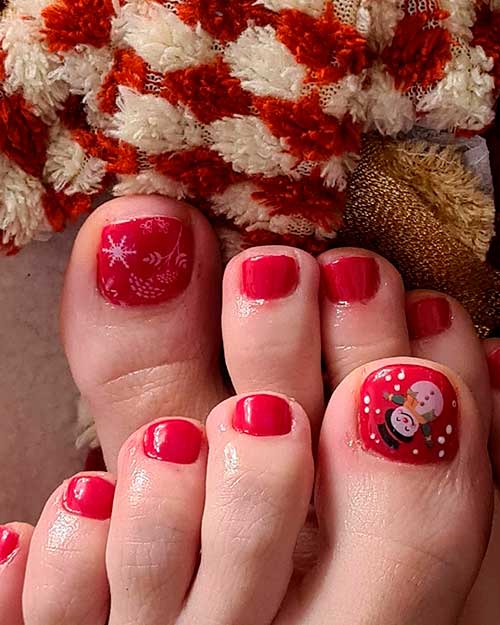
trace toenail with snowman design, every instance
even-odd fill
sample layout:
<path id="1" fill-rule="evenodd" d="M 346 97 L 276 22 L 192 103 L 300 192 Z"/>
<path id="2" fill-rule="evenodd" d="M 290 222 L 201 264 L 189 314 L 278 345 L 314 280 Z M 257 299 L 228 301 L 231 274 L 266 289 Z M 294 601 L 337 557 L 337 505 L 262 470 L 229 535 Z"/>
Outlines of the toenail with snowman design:
<path id="1" fill-rule="evenodd" d="M 417 365 L 390 365 L 371 373 L 364 382 L 361 388 L 359 411 L 359 431 L 362 444 L 365 450 L 374 452 L 395 461 L 414 464 L 424 464 L 451 461 L 456 455 L 458 448 L 458 402 L 455 390 L 446 376 L 436 370 Z"/>
<path id="2" fill-rule="evenodd" d="M 105 299 L 116 305 L 138 306 L 158 304 L 173 299 L 181 294 L 189 284 L 193 266 L 194 244 L 191 228 L 178 219 L 159 216 L 139 218 L 106 226 L 102 231 L 100 248 L 98 254 L 98 288 Z"/>

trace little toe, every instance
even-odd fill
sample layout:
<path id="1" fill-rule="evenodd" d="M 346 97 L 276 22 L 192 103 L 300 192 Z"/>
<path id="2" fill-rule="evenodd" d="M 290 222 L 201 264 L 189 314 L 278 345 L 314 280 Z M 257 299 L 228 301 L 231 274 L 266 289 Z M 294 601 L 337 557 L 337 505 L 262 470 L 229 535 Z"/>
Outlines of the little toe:
<path id="1" fill-rule="evenodd" d="M 408 328 L 413 356 L 437 362 L 455 371 L 465 382 L 473 394 L 479 407 L 484 428 L 489 431 L 491 414 L 491 392 L 487 364 L 483 347 L 470 317 L 461 304 L 452 298 L 440 293 L 429 291 L 412 291 L 407 294 L 406 308 Z"/>
<path id="2" fill-rule="evenodd" d="M 139 623 L 143 625 L 168 625 L 175 622 L 190 586 L 199 559 L 201 522 L 203 511 L 207 446 L 202 427 L 196 422 L 184 419 L 171 418 L 154 422 L 134 433 L 123 446 L 119 456 L 117 487 L 107 550 L 107 564 L 111 595 L 110 625 L 122 625 L 126 623 Z"/>
<path id="3" fill-rule="evenodd" d="M 227 400 L 213 410 L 207 421 L 207 434 L 210 446 L 207 473 L 206 501 L 202 529 L 202 546 L 200 567 L 179 625 L 200 625 L 205 623 L 249 625 L 268 625 L 273 619 L 283 598 L 292 573 L 292 557 L 298 534 L 305 521 L 312 490 L 313 468 L 310 428 L 307 416 L 298 403 L 281 395 L 267 393 L 235 397 Z"/>
<path id="4" fill-rule="evenodd" d="M 316 261 L 308 254 L 298 249 L 278 246 L 266 246 L 247 250 L 231 260 L 225 271 L 223 283 L 223 302 L 222 325 L 226 362 L 233 385 L 237 393 L 249 393 L 260 390 L 282 393 L 297 399 L 306 411 L 314 426 L 319 426 L 324 410 L 324 400 L 321 370 L 321 348 L 318 297 L 319 272 Z"/>
<path id="5" fill-rule="evenodd" d="M 33 534 L 28 559 L 23 597 L 25 625 L 106 625 L 109 608 L 109 591 L 105 567 L 105 550 L 113 502 L 114 482 L 111 476 L 105 473 L 83 473 L 75 476 L 58 488 L 48 501 Z"/>
<path id="6" fill-rule="evenodd" d="M 321 316 L 323 355 L 332 387 L 338 385 L 350 372 L 366 363 L 377 359 L 401 355 L 411 355 L 404 309 L 404 286 L 400 275 L 388 261 L 369 251 L 351 248 L 329 250 L 319 257 L 321 272 Z"/>
<path id="7" fill-rule="evenodd" d="M 304 581 L 299 600 L 291 598 L 278 625 L 322 624 L 421 625 L 430 623 L 455 624 L 480 567 L 489 537 L 492 502 L 491 473 L 487 453 L 487 437 L 480 423 L 481 416 L 474 398 L 461 379 L 448 369 L 433 362 L 409 358 L 400 358 L 378 361 L 357 369 L 335 390 L 327 411 L 320 436 L 316 506 L 324 547 L 317 569 Z"/>
<path id="8" fill-rule="evenodd" d="M 33 528 L 29 525 L 20 523 L 11 523 L 0 526 L 0 621 L 9 625 L 24 625 L 22 610 L 22 596 L 26 565 Z"/>
<path id="9" fill-rule="evenodd" d="M 219 368 L 221 346 L 220 327 L 220 307 L 221 271 L 218 247 L 213 231 L 200 213 L 185 204 L 163 198 L 136 196 L 116 199 L 102 206 L 85 222 L 76 241 L 66 276 L 61 314 L 64 343 L 74 378 L 95 420 L 107 465 L 113 471 L 119 449 L 132 432 L 153 418 L 181 414 L 201 419 L 225 396 Z"/>

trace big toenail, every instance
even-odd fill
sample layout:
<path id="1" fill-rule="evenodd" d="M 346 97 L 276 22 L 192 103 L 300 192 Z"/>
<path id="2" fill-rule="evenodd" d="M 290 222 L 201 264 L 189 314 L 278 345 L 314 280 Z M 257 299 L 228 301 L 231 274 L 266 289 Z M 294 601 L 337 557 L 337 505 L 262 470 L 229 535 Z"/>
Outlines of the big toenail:
<path id="1" fill-rule="evenodd" d="M 414 340 L 425 338 L 439 334 L 450 328 L 452 323 L 452 313 L 450 305 L 446 298 L 434 296 L 417 300 L 408 303 L 406 312 L 407 318 L 407 322 L 410 338 Z"/>
<path id="2" fill-rule="evenodd" d="M 111 482 L 97 476 L 78 476 L 71 479 L 68 483 L 63 498 L 63 506 L 67 511 L 81 516 L 98 520 L 105 520 L 111 517 L 115 487 Z"/>
<path id="3" fill-rule="evenodd" d="M 6 564 L 6 563 L 11 561 L 14 556 L 19 545 L 19 535 L 15 532 L 9 528 L 0 526 L 0 565 Z"/>
<path id="4" fill-rule="evenodd" d="M 244 261 L 241 269 L 242 273 L 241 288 L 244 295 L 249 298 L 254 299 L 271 300 L 285 297 L 294 292 L 298 285 L 299 273 L 299 268 L 297 262 L 293 257 L 284 255 L 269 255 L 250 258 Z"/>
<path id="5" fill-rule="evenodd" d="M 488 362 L 490 374 L 491 383 L 492 387 L 496 389 L 500 389 L 500 347 L 490 353 L 488 356 Z"/>
<path id="6" fill-rule="evenodd" d="M 233 416 L 232 424 L 234 429 L 239 432 L 255 436 L 279 436 L 287 434 L 291 431 L 292 425 L 292 415 L 289 403 L 282 398 L 274 395 L 259 394 L 245 397 L 241 399 L 237 402 Z"/>
<path id="7" fill-rule="evenodd" d="M 134 306 L 143 305 L 152 305 L 168 301 L 180 295 L 188 285 L 192 274 L 194 245 L 191 228 L 178 219 L 157 216 L 146 218 L 139 218 L 106 226 L 102 232 L 100 249 L 98 253 L 98 271 L 97 282 L 101 294 L 113 304 Z"/>
<path id="8" fill-rule="evenodd" d="M 199 456 L 202 442 L 202 432 L 200 428 L 194 424 L 188 421 L 180 419 L 172 419 L 161 422 L 158 422 L 148 427 L 145 432 L 143 439 L 144 452 L 148 457 L 159 460 L 180 464 L 191 464 L 195 462 Z"/>
<path id="9" fill-rule="evenodd" d="M 416 365 L 391 365 L 378 370 L 370 374 L 362 385 L 359 412 L 359 428 L 361 441 L 364 448 L 396 461 L 415 464 L 425 464 L 452 460 L 458 451 L 458 405 L 456 393 L 448 378 L 440 372 L 429 368 Z"/>
<path id="10" fill-rule="evenodd" d="M 336 304 L 348 304 L 360 302 L 366 302 L 372 299 L 378 291 L 380 286 L 380 273 L 377 261 L 371 257 L 343 257 L 321 266 L 323 288 L 329 300 Z"/>

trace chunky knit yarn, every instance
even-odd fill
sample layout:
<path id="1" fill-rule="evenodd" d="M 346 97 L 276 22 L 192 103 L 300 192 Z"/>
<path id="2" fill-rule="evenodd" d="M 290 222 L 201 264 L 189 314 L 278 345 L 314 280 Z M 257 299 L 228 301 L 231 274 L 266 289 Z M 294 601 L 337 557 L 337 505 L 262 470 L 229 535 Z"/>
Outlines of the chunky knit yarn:
<path id="1" fill-rule="evenodd" d="M 346 182 L 357 161 L 363 134 L 374 131 L 393 137 L 417 124 L 458 133 L 480 132 L 491 124 L 500 87 L 500 0 L 9 0 L 0 21 L 0 241 L 5 251 L 14 251 L 31 240 L 62 229 L 67 221 L 90 209 L 93 199 L 109 189 L 115 194 L 158 193 L 192 202 L 208 213 L 229 246 L 239 231 L 238 246 L 275 240 L 296 243 L 314 251 L 334 238 L 342 222 Z"/>

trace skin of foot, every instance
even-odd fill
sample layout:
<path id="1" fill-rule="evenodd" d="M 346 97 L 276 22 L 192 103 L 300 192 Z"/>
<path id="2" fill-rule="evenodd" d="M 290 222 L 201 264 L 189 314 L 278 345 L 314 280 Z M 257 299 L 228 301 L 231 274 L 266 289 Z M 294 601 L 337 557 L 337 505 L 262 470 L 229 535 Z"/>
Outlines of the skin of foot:
<path id="1" fill-rule="evenodd" d="M 455 301 L 435 292 L 405 292 L 399 274 L 387 261 L 370 252 L 350 248 L 333 250 L 316 259 L 297 249 L 272 246 L 247 250 L 232 260 L 222 274 L 215 238 L 204 217 L 186 205 L 154 197 L 117 199 L 98 209 L 81 229 L 67 273 L 61 316 L 64 343 L 75 380 L 92 411 L 110 473 L 87 472 L 67 480 L 51 497 L 36 528 L 12 524 L 2 528 L 0 538 L 0 611 L 12 625 L 105 625 L 137 624 L 296 625 L 457 622 L 481 565 L 490 535 L 493 491 L 487 447 L 493 406 L 493 433 L 498 419 L 496 342 L 481 345 L 466 311 Z M 222 338 L 230 384 L 219 366 Z M 335 391 L 325 409 L 323 382 Z"/>

